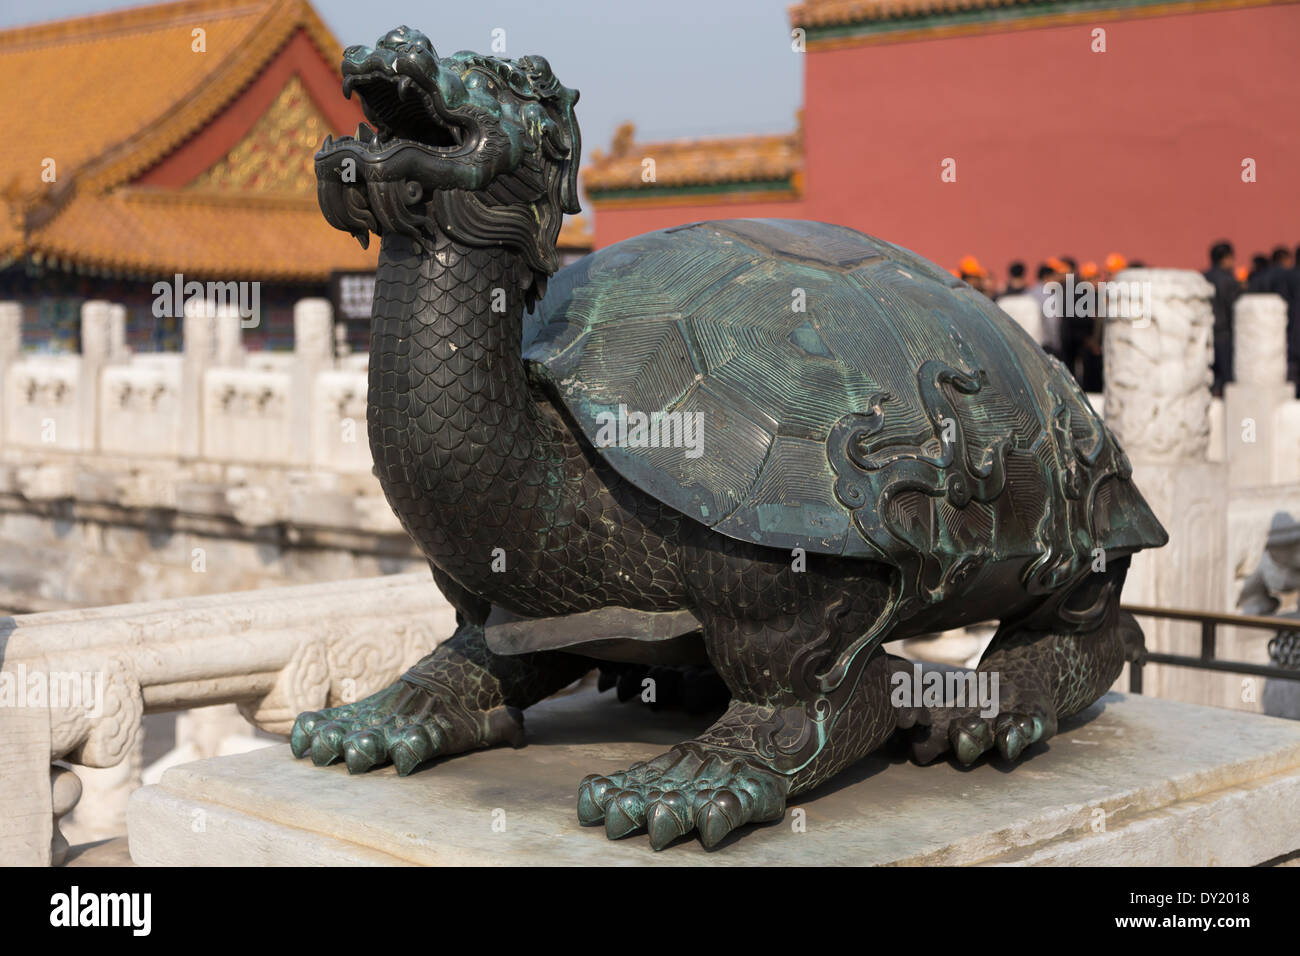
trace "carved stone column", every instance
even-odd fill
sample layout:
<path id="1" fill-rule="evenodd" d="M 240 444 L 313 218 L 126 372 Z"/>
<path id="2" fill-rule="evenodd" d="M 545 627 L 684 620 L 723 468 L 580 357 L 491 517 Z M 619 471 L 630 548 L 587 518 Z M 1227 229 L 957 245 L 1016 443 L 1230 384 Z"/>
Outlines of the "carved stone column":
<path id="1" fill-rule="evenodd" d="M 1145 269 L 1123 271 L 1111 281 L 1136 284 L 1129 315 L 1106 316 L 1105 349 L 1107 421 L 1133 462 L 1178 464 L 1205 461 L 1210 433 L 1209 418 L 1211 374 L 1212 286 L 1198 274 L 1190 271 Z"/>
<path id="2" fill-rule="evenodd" d="M 113 350 L 113 332 L 114 304 L 106 301 L 93 300 L 83 303 L 81 313 L 81 355 L 76 395 L 79 430 L 78 449 L 84 452 L 98 451 L 98 404 L 100 375 L 104 367 L 111 362 Z"/>
<path id="3" fill-rule="evenodd" d="M 6 443 L 5 424 L 7 417 L 5 407 L 9 383 L 9 366 L 21 355 L 21 332 L 22 312 L 20 302 L 0 302 L 0 448 Z"/>
<path id="4" fill-rule="evenodd" d="M 215 339 L 215 364 L 224 367 L 242 367 L 245 363 L 247 353 L 242 340 L 243 321 L 237 309 L 232 306 L 218 306 L 213 328 Z"/>
<path id="5" fill-rule="evenodd" d="M 181 437 L 180 450 L 182 458 L 198 458 L 202 456 L 203 444 L 203 389 L 205 372 L 216 363 L 217 341 L 215 316 L 210 316 L 202 303 L 187 303 L 183 320 L 183 357 L 181 387 Z"/>
<path id="6" fill-rule="evenodd" d="M 1170 542 L 1164 549 L 1144 551 L 1135 556 L 1124 592 L 1125 603 L 1189 609 L 1230 610 L 1223 571 L 1226 525 L 1226 466 L 1209 461 L 1212 339 L 1212 287 L 1202 276 L 1189 270 L 1126 270 L 1114 278 L 1117 283 L 1128 283 L 1130 308 L 1107 315 L 1105 335 L 1106 420 L 1134 465 L 1134 480 L 1169 533 Z M 1151 666 L 1144 673 L 1145 693 L 1229 707 L 1240 694 L 1236 679 L 1171 667 Z M 1199 648 L 1197 626 L 1183 623 L 1142 619 L 1149 650 L 1195 655 Z"/>
<path id="7" fill-rule="evenodd" d="M 110 305 L 109 314 L 109 353 L 113 364 L 128 361 L 130 356 L 130 349 L 127 343 L 127 311 L 124 305 L 114 303 Z"/>
<path id="8" fill-rule="evenodd" d="M 332 306 L 328 300 L 319 298 L 298 300 L 294 308 L 294 362 L 292 370 L 291 409 L 293 447 L 291 460 L 298 465 L 309 465 L 312 457 L 313 408 L 316 376 L 320 373 L 333 368 L 334 358 Z"/>
<path id="9" fill-rule="evenodd" d="M 1286 302 L 1276 294 L 1249 294 L 1237 299 L 1234 320 L 1234 381 L 1225 386 L 1225 429 L 1230 483 L 1234 487 L 1267 485 L 1274 483 L 1278 433 L 1274 419 L 1279 408 L 1294 396 L 1286 380 Z"/>

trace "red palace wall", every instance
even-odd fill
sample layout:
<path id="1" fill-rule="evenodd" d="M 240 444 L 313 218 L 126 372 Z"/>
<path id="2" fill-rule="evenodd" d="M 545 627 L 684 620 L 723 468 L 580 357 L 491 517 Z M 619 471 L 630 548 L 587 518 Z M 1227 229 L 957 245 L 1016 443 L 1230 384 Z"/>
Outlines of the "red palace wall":
<path id="1" fill-rule="evenodd" d="M 1002 276 L 1008 261 L 1062 255 L 1099 261 L 1112 250 L 1154 265 L 1202 268 L 1210 242 L 1225 236 L 1237 245 L 1239 261 L 1253 252 L 1300 241 L 1300 5 L 1285 5 L 845 48 L 809 52 L 805 66 L 805 190 L 802 202 L 599 209 L 595 218 L 598 247 L 644 231 L 697 219 L 760 215 L 805 217 L 843 223 L 907 246 L 949 268 L 971 253 Z M 1106 28 L 1107 53 L 1090 52 L 1092 27 Z M 940 164 L 946 156 L 956 160 L 957 182 L 940 182 Z M 1257 183 L 1241 182 L 1244 157 L 1257 160 Z"/>

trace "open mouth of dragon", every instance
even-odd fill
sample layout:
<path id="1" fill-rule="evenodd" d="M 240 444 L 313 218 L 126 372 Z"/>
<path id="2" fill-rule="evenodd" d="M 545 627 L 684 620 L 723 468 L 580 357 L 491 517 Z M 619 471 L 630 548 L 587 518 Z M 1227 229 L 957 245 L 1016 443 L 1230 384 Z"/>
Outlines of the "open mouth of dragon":
<path id="1" fill-rule="evenodd" d="M 322 157 L 340 150 L 363 153 L 367 162 L 377 162 L 403 149 L 414 148 L 433 156 L 452 158 L 472 152 L 475 146 L 474 138 L 466 127 L 450 120 L 440 111 L 437 95 L 425 89 L 410 76 L 397 74 L 384 70 L 345 75 L 342 90 L 349 99 L 355 91 L 359 97 L 364 113 L 373 125 L 359 124 L 355 136 L 327 137 L 317 157 Z"/>

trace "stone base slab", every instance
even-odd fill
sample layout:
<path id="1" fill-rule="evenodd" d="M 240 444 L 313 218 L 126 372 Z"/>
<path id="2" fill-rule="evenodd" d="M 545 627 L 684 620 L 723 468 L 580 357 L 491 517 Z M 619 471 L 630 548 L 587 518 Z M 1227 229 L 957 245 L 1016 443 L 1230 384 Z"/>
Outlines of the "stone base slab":
<path id="1" fill-rule="evenodd" d="M 529 745 L 520 750 L 496 749 L 449 758 L 402 780 L 389 766 L 355 778 L 340 765 L 322 769 L 292 758 L 286 746 L 190 763 L 167 771 L 159 785 L 138 789 L 128 808 L 130 855 L 140 865 L 193 865 L 800 864 L 1252 865 L 1300 849 L 1300 723 L 1143 697 L 1110 693 L 1046 744 L 1033 747 L 1014 771 L 988 759 L 967 770 L 948 763 L 925 767 L 875 754 L 817 790 L 794 801 L 782 822 L 744 829 L 708 852 L 692 837 L 655 854 L 643 834 L 609 842 L 602 827 L 584 828 L 575 819 L 576 786 L 586 773 L 619 771 L 701 731 L 710 721 L 618 702 L 586 685 L 528 710 Z"/>

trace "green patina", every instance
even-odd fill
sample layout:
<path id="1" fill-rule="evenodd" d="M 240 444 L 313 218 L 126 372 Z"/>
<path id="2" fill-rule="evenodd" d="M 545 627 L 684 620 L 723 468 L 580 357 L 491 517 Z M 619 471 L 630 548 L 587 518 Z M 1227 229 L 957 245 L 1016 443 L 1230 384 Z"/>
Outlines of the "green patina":
<path id="1" fill-rule="evenodd" d="M 711 847 L 743 824 L 781 819 L 788 797 L 811 790 L 905 729 L 919 730 L 913 752 L 923 762 L 950 750 L 965 764 L 992 750 L 1013 760 L 1109 689 L 1141 634 L 1120 617 L 1119 599 L 1130 554 L 1168 539 L 1134 484 L 1124 453 L 1068 373 L 986 298 L 911 251 L 842 226 L 797 220 L 744 219 L 687 224 L 625 240 L 559 269 L 555 245 L 563 212 L 577 212 L 577 92 L 561 85 L 544 57 L 439 56 L 425 35 L 403 26 L 343 56 L 344 91 L 359 94 L 372 127 L 324 145 L 316 157 L 319 204 L 329 223 L 364 240 L 381 236 L 370 340 L 368 425 L 377 481 L 457 614 L 457 632 L 388 688 L 358 702 L 300 715 L 290 736 L 294 754 L 362 774 L 390 760 L 403 775 L 438 757 L 523 740 L 521 711 L 595 668 L 638 693 L 651 664 L 664 690 L 707 662 L 729 707 L 706 731 L 622 772 L 589 775 L 578 788 L 577 817 L 615 839 L 644 829 L 656 849 L 694 831 Z M 1001 626 L 979 670 L 1001 676 L 1006 704 L 978 710 L 892 702 L 886 642 L 995 618 Z M 678 423 L 647 443 L 645 424 Z"/>

